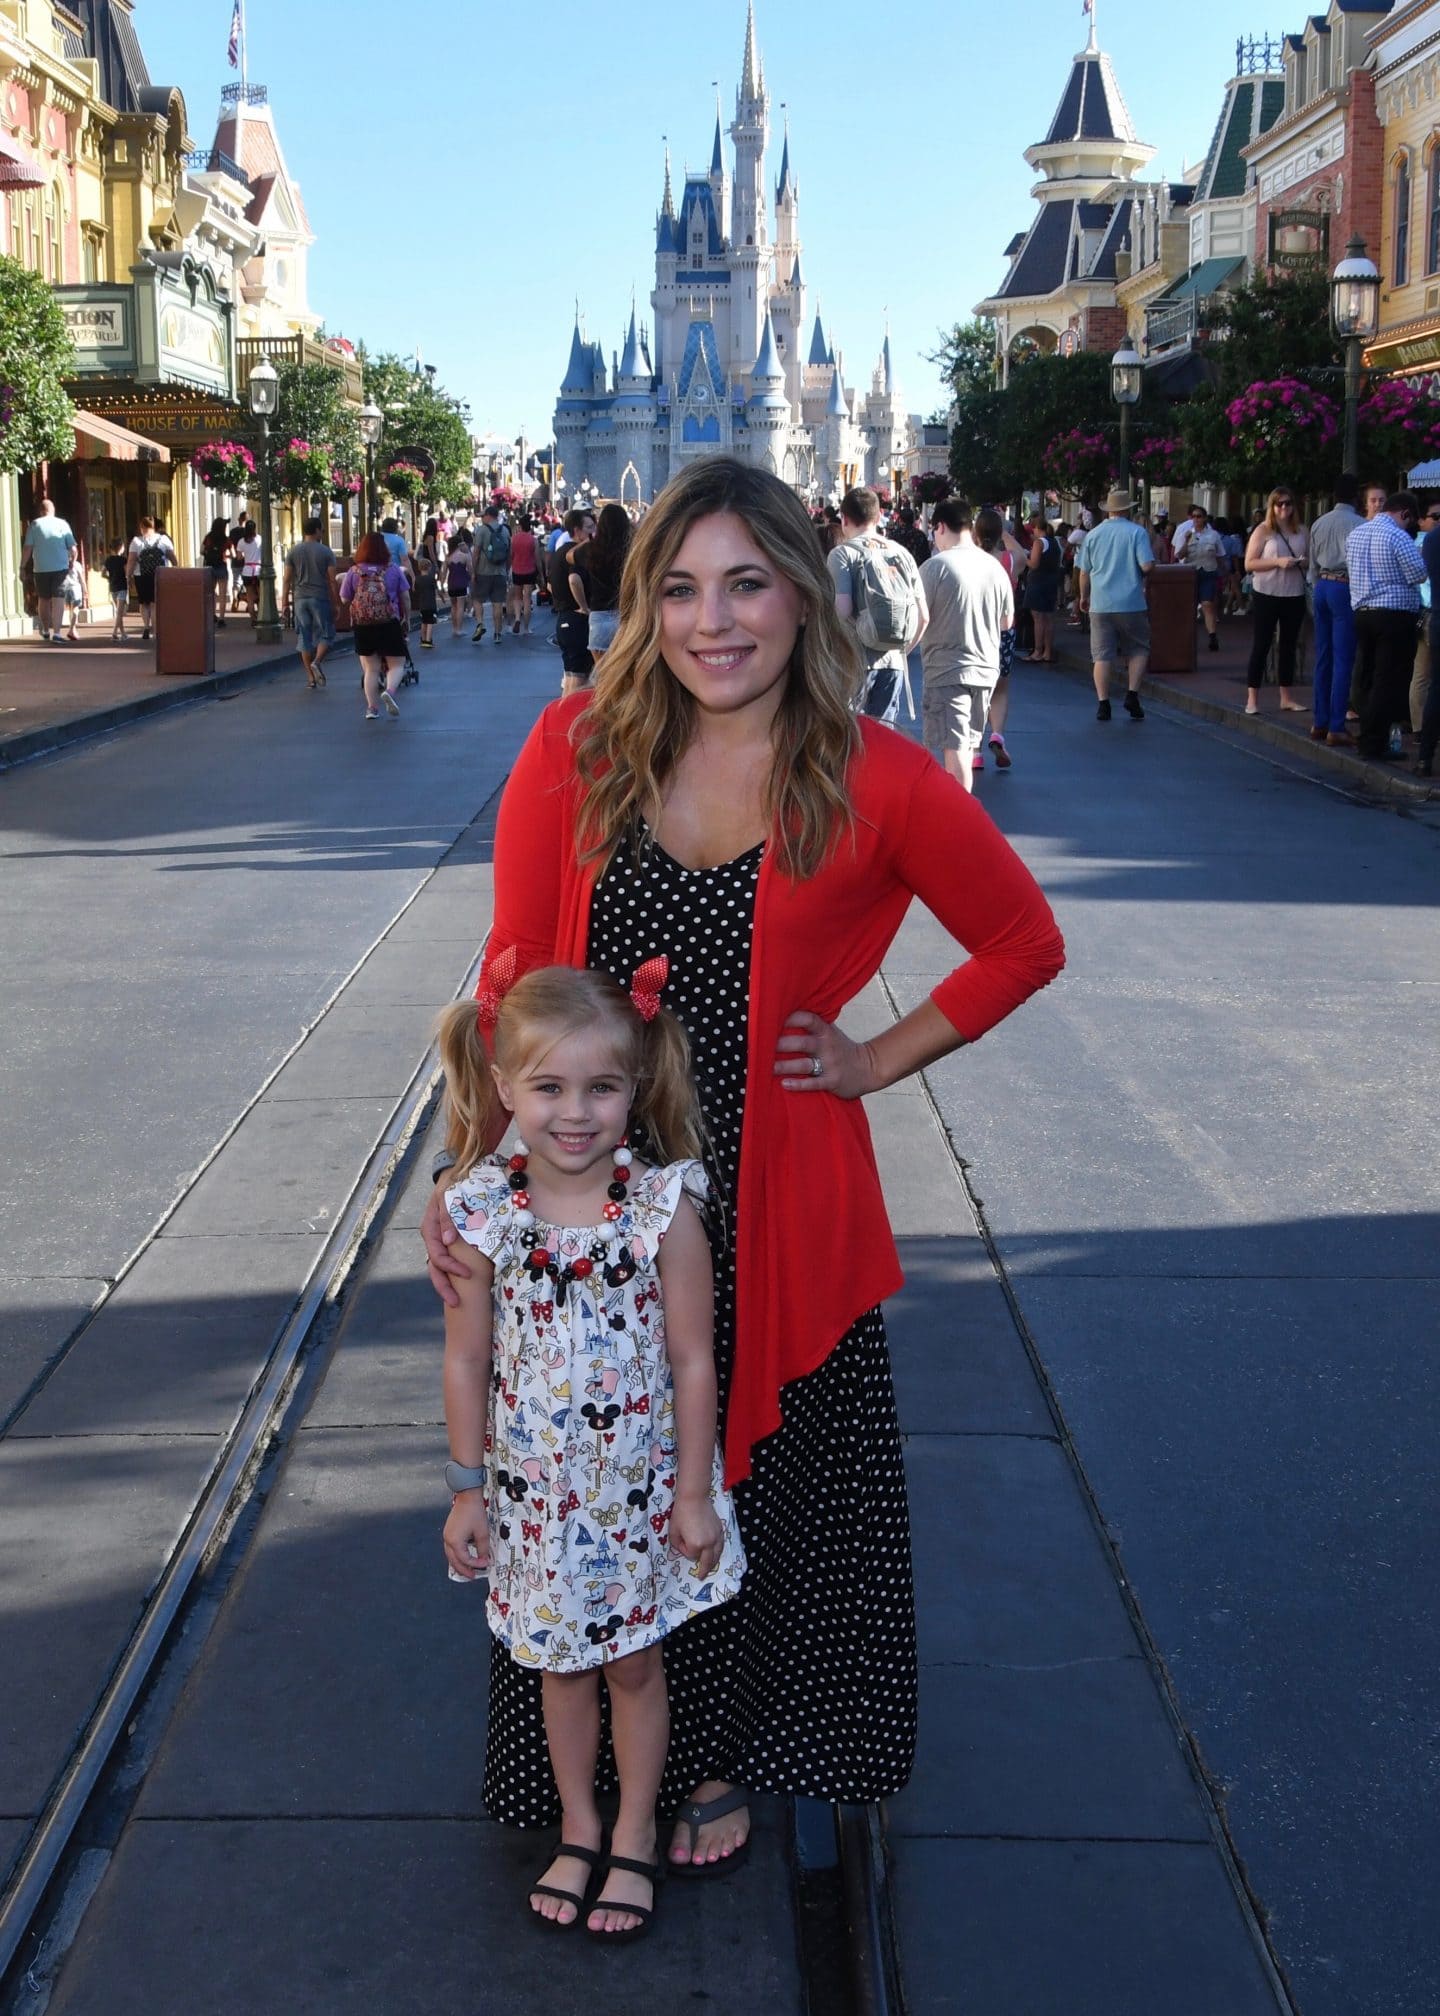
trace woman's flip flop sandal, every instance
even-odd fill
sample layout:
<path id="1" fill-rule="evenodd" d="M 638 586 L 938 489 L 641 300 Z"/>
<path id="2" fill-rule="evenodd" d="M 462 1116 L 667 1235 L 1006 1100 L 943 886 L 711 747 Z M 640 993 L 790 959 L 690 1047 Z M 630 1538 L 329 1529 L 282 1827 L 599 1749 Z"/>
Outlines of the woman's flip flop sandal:
<path id="1" fill-rule="evenodd" d="M 684 1861 L 668 1860 L 667 1872 L 681 1879 L 709 1879 L 727 1875 L 740 1866 L 749 1855 L 750 1835 L 733 1852 L 712 1862 L 695 1863 L 692 1859 L 699 1840 L 701 1826 L 749 1806 L 749 1796 L 744 1787 L 738 1787 L 703 1801 L 692 1800 L 682 1804 L 676 1815 L 677 1822 L 690 1829 L 688 1858 Z"/>
<path id="2" fill-rule="evenodd" d="M 529 1915 L 540 1929 L 547 1932 L 568 1932 L 578 1925 L 585 1912 L 587 1901 L 595 1880 L 594 1874 L 603 1860 L 601 1850 L 566 1843 L 561 1841 L 547 1859 L 545 1868 L 562 1857 L 570 1857 L 584 1862 L 593 1871 L 583 1893 L 577 1894 L 557 1886 L 539 1882 L 530 1885 L 528 1895 L 532 1898 L 537 1895 L 548 1897 L 573 1904 L 576 1908 L 576 1917 L 569 1920 L 549 1917 L 529 1906 Z"/>
<path id="3" fill-rule="evenodd" d="M 632 1914 L 641 1920 L 640 1924 L 616 1931 L 601 1931 L 586 1924 L 587 1936 L 601 1945 L 614 1946 L 632 1943 L 648 1935 L 654 1919 L 654 1908 L 626 1902 L 601 1903 L 598 1894 L 589 1907 L 590 1914 L 599 1909 L 612 1909 Z M 652 1886 L 652 1898 L 658 1901 L 659 1889 L 664 1872 L 662 1862 L 647 1863 L 631 1858 L 612 1855 L 605 1857 L 601 1867 L 599 1888 L 603 1890 L 605 1879 L 612 1870 L 624 1871 L 647 1878 Z"/>

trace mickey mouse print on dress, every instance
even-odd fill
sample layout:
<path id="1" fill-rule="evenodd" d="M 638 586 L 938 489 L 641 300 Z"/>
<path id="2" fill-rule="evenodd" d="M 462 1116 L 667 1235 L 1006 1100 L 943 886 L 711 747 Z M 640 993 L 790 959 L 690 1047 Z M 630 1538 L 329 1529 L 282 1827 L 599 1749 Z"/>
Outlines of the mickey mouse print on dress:
<path id="1" fill-rule="evenodd" d="M 676 1471 L 674 1397 L 657 1273 L 659 1247 L 684 1194 L 702 1202 L 708 1186 L 699 1162 L 683 1161 L 637 1173 L 612 1219 L 594 1227 L 550 1227 L 521 1223 L 508 1162 L 488 1157 L 446 1192 L 446 1206 L 462 1237 L 495 1265 L 493 1354 L 486 1456 L 491 1554 L 487 1621 L 518 1664 L 557 1673 L 585 1670 L 657 1642 L 688 1619 L 735 1596 L 745 1565 L 732 1503 L 724 1490 L 718 1448 L 713 1461 L 713 1501 L 726 1535 L 718 1567 L 702 1578 L 668 1544 Z"/>

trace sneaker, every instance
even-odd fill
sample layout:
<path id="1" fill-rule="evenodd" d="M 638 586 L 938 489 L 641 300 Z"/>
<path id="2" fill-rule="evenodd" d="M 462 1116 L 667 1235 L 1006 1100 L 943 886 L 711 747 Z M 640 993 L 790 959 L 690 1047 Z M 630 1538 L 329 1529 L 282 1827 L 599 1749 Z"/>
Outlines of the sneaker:
<path id="1" fill-rule="evenodd" d="M 1218 633 L 1212 632 L 1209 637 L 1208 648 L 1211 652 L 1218 652 L 1219 648 L 1219 644 Z"/>
<path id="2" fill-rule="evenodd" d="M 1112 708 L 1109 699 L 1098 702 L 1095 719 L 1099 722 L 1109 722 L 1112 717 Z"/>
<path id="3" fill-rule="evenodd" d="M 972 755 L 971 768 L 972 772 L 983 772 L 986 766 L 983 754 L 977 751 Z"/>
<path id="4" fill-rule="evenodd" d="M 1003 736 L 998 734 L 992 734 L 989 740 L 989 747 L 994 752 L 997 770 L 1006 770 L 1012 766 L 1012 758 L 1005 744 Z"/>
<path id="5" fill-rule="evenodd" d="M 472 639 L 473 643 L 478 644 L 482 642 L 486 633 L 483 626 L 478 628 L 473 632 Z"/>
<path id="6" fill-rule="evenodd" d="M 1139 721 L 1145 718 L 1144 711 L 1137 693 L 1133 692 L 1127 692 L 1123 704 L 1128 715 L 1134 720 Z"/>
<path id="7" fill-rule="evenodd" d="M 380 718 L 378 710 L 367 708 L 365 712 L 364 719 L 368 722 L 376 721 Z"/>
<path id="8" fill-rule="evenodd" d="M 387 689 L 382 692 L 381 698 L 387 712 L 392 718 L 398 718 L 401 711 L 393 694 Z"/>

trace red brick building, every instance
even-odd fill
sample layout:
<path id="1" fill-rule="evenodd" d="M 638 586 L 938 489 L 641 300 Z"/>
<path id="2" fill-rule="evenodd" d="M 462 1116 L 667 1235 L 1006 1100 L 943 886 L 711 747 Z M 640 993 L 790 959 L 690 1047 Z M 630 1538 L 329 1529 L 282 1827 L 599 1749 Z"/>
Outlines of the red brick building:
<path id="1" fill-rule="evenodd" d="M 1310 17 L 1302 31 L 1284 37 L 1285 102 L 1281 115 L 1270 129 L 1241 152 L 1255 173 L 1257 193 L 1255 267 L 1278 269 L 1314 257 L 1333 267 L 1351 237 L 1360 236 L 1375 253 L 1380 245 L 1384 180 L 1384 134 L 1378 114 L 1367 37 L 1392 11 L 1392 0 L 1330 0 L 1328 12 Z"/>

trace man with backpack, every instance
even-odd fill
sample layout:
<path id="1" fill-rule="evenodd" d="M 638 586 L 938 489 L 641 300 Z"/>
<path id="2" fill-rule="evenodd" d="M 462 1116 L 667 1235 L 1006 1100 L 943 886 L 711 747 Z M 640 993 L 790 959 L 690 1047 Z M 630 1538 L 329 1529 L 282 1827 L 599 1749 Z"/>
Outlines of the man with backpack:
<path id="1" fill-rule="evenodd" d="M 893 725 L 897 718 L 902 689 L 908 694 L 907 654 L 920 639 L 928 618 L 926 598 L 914 558 L 906 549 L 884 536 L 879 529 L 880 505 L 875 490 L 857 485 L 840 502 L 842 541 L 829 553 L 826 563 L 834 583 L 838 615 L 853 625 L 866 663 L 866 680 L 858 705 L 863 713 Z"/>
<path id="2" fill-rule="evenodd" d="M 174 547 L 168 537 L 150 516 L 143 516 L 139 522 L 139 531 L 130 543 L 127 554 L 127 582 L 131 599 L 140 606 L 142 621 L 142 642 L 150 640 L 152 634 L 156 576 L 161 568 L 175 563 Z"/>
<path id="3" fill-rule="evenodd" d="M 475 550 L 475 577 L 471 592 L 473 605 L 477 613 L 477 625 L 472 638 L 472 643 L 479 644 L 485 635 L 484 608 L 487 603 L 490 607 L 494 641 L 498 645 L 503 635 L 508 592 L 508 577 L 510 561 L 510 533 L 501 521 L 498 507 L 492 503 L 484 509 Z"/>

